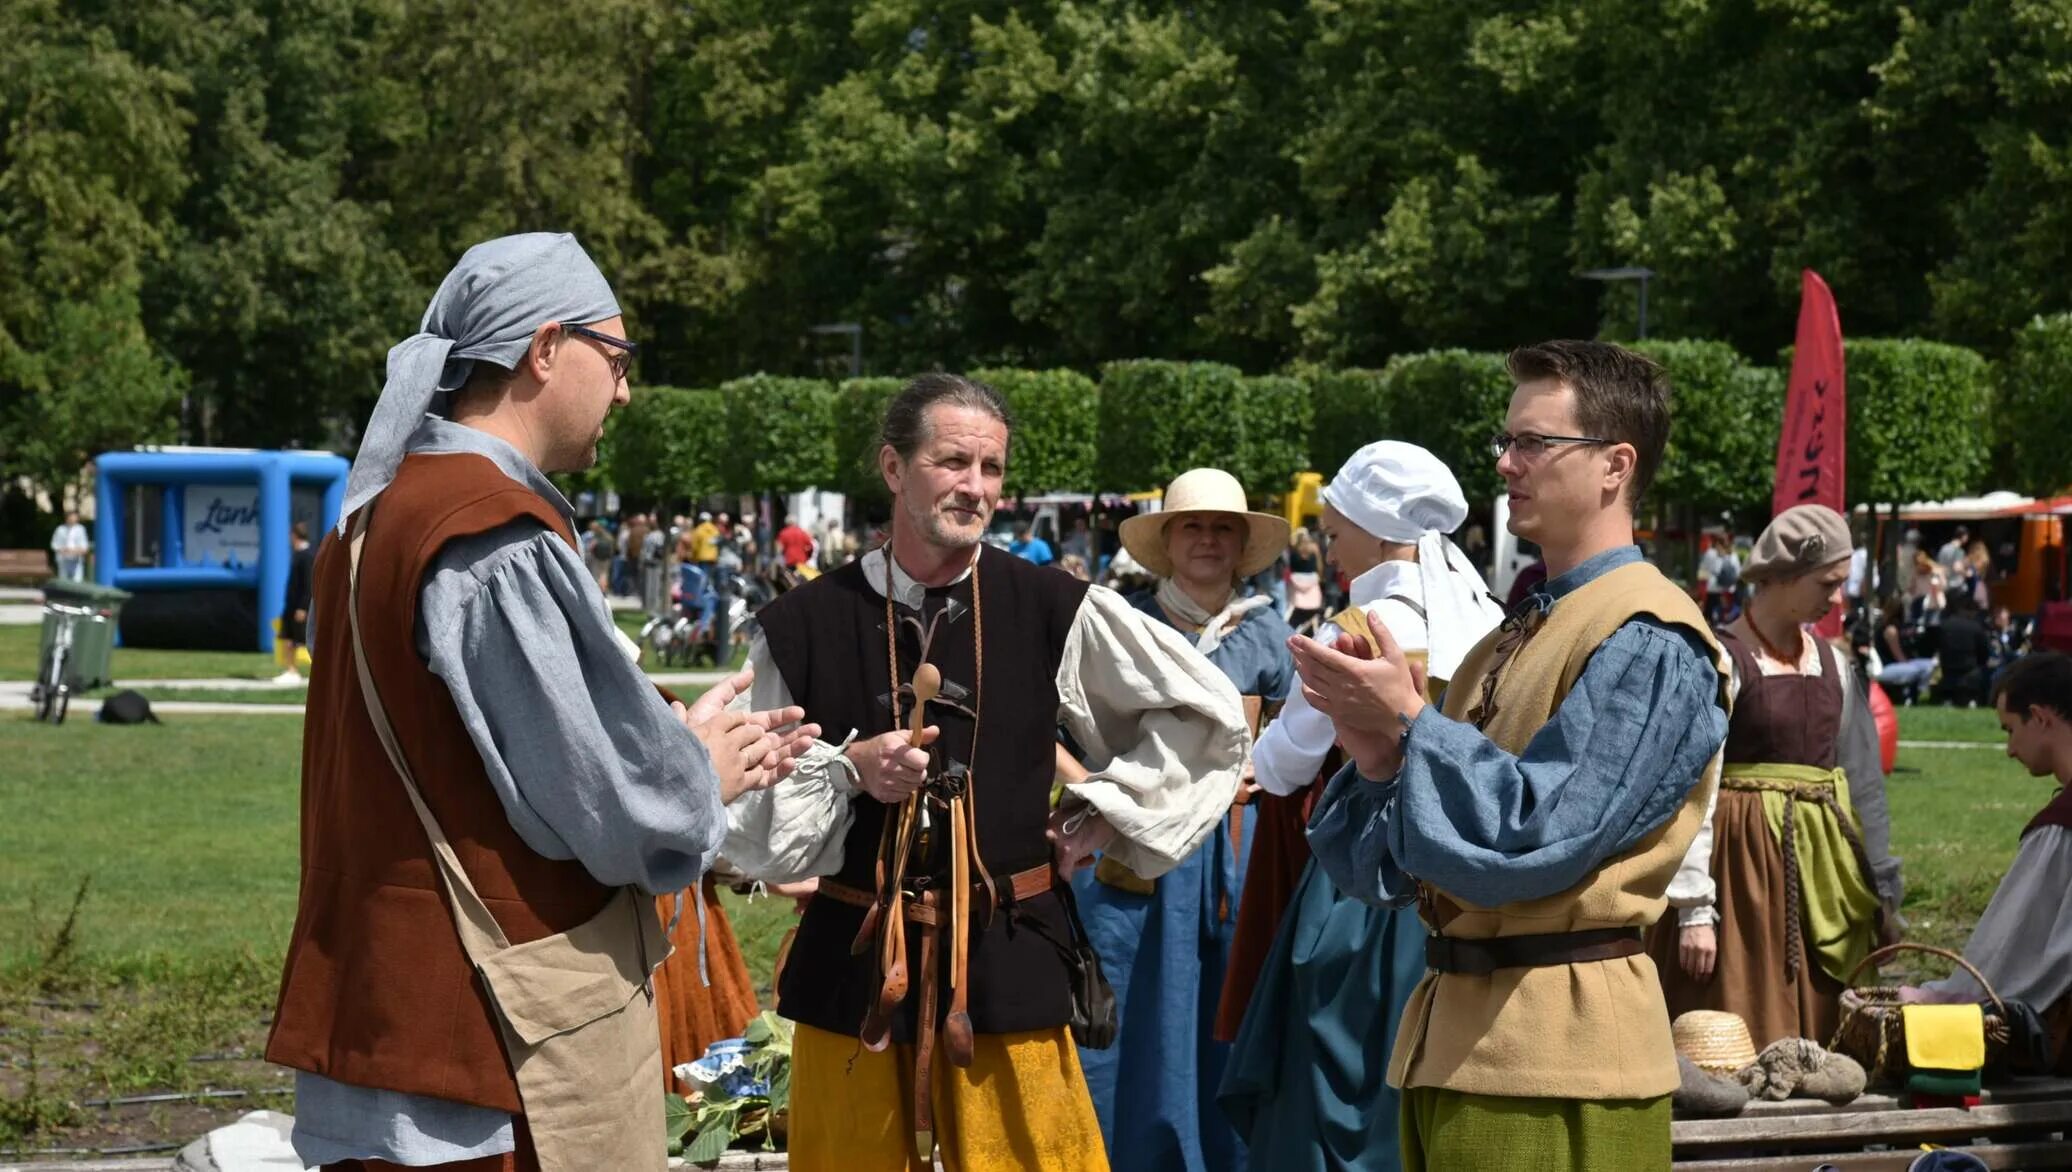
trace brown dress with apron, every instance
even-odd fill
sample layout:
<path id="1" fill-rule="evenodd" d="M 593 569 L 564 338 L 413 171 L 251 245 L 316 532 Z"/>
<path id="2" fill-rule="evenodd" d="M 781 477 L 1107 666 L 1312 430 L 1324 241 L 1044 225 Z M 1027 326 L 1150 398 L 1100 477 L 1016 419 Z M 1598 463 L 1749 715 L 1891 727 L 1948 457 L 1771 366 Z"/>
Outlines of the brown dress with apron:
<path id="1" fill-rule="evenodd" d="M 1311 785 L 1292 795 L 1276 795 L 1261 791 L 1249 803 L 1257 813 L 1252 832 L 1256 837 L 1247 866 L 1229 963 L 1218 1004 L 1212 1035 L 1220 1042 L 1234 1041 L 1282 922 L 1295 895 L 1311 855 L 1306 835 L 1307 824 L 1321 785 Z M 1328 779 L 1336 770 L 1341 755 L 1334 746 L 1321 777 Z"/>
<path id="2" fill-rule="evenodd" d="M 688 1091 L 673 1074 L 674 1067 L 697 1060 L 713 1042 L 740 1036 L 759 1011 L 757 995 L 729 917 L 717 896 L 715 881 L 708 875 L 702 883 L 706 912 L 705 952 L 709 987 L 701 983 L 698 966 L 698 921 L 688 893 L 670 938 L 676 952 L 653 974 L 661 1035 L 664 1088 L 680 1094 Z M 658 913 L 666 926 L 677 905 L 673 895 L 658 898 Z"/>
<path id="3" fill-rule="evenodd" d="M 1787 924 L 1801 913 L 1787 896 L 1785 854 L 1765 817 L 1760 792 L 1721 787 L 1714 812 L 1711 873 L 1716 885 L 1718 952 L 1711 980 L 1697 983 L 1677 960 L 1680 930 L 1675 914 L 1664 915 L 1651 934 L 1650 950 L 1658 966 L 1671 1018 L 1694 1009 L 1726 1010 L 1745 1019 L 1758 1050 L 1781 1037 L 1805 1037 L 1826 1045 L 1839 1025 L 1842 984 L 1826 972 L 1808 951 L 1795 976 L 1788 970 Z M 1821 675 L 1761 674 L 1749 645 L 1730 630 L 1716 631 L 1742 682 L 1733 709 L 1723 755 L 1725 764 L 1800 764 L 1828 770 L 1835 767 L 1843 709 L 1842 683 L 1832 647 L 1819 640 Z"/>

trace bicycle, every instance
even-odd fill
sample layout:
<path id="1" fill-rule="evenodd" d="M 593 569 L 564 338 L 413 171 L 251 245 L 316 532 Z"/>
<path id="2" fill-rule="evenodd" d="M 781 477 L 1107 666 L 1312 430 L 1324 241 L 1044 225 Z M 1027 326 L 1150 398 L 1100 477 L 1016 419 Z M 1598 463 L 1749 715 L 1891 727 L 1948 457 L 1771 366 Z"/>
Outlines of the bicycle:
<path id="1" fill-rule="evenodd" d="M 47 610 L 58 617 L 51 645 L 31 693 L 31 700 L 36 706 L 37 720 L 61 725 L 68 713 L 71 688 L 69 673 L 74 624 L 80 620 L 97 618 L 98 611 L 94 608 L 51 602 L 46 604 Z"/>

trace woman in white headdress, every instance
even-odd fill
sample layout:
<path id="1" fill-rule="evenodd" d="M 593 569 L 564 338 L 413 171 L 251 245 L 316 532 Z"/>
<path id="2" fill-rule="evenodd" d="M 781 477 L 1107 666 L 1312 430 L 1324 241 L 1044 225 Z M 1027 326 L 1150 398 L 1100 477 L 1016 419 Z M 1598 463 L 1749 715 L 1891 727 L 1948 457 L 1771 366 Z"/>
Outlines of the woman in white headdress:
<path id="1" fill-rule="evenodd" d="M 1399 1167 L 1396 1095 L 1384 1078 L 1401 1009 L 1424 969 L 1424 930 L 1413 909 L 1381 909 L 1341 893 L 1309 858 L 1300 830 L 1335 743 L 1331 723 L 1295 690 L 1253 751 L 1260 826 L 1218 1025 L 1239 1021 L 1218 1100 L 1247 1143 L 1252 1168 L 1389 1171 Z M 1341 630 L 1383 625 L 1411 657 L 1425 659 L 1434 694 L 1475 644 L 1503 618 L 1478 572 L 1447 536 L 1467 520 L 1467 502 L 1454 475 L 1435 455 L 1413 444 L 1383 440 L 1360 449 L 1323 492 L 1327 557 L 1349 579 L 1352 610 L 1331 620 Z"/>

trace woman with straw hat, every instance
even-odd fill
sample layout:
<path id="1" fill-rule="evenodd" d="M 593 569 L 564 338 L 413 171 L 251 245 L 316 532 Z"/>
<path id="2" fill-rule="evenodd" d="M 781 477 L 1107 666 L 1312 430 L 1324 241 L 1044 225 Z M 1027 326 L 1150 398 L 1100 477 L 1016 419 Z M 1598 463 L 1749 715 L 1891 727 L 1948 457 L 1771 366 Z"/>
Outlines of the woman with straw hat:
<path id="1" fill-rule="evenodd" d="M 1844 657 L 1808 628 L 1836 606 L 1851 565 L 1852 541 L 1846 518 L 1826 506 L 1796 505 L 1777 516 L 1758 539 L 1744 576 L 1756 589 L 1741 617 L 1717 632 L 1733 663 L 1737 691 L 1724 750 L 1723 776 L 1716 804 L 1667 894 L 1678 915 L 1660 920 L 1650 941 L 1672 1017 L 1698 1009 L 1728 1011 L 1745 1020 L 1758 1050 L 1781 1038 L 1831 1039 L 1839 1023 L 1842 984 L 1894 919 L 1900 896 L 1899 864 L 1891 859 L 1883 777 L 1868 708 Z"/>
<path id="2" fill-rule="evenodd" d="M 1392 1172 L 1400 1166 L 1396 1093 L 1385 1084 L 1386 1065 L 1404 1004 L 1425 970 L 1425 928 L 1414 910 L 1373 906 L 1342 892 L 1310 858 L 1305 833 L 1320 774 L 1327 780 L 1339 767 L 1331 719 L 1309 705 L 1297 689 L 1254 750 L 1259 828 L 1218 1022 L 1235 1044 L 1217 1099 L 1246 1141 L 1253 1166 L 1281 1172 Z M 1326 631 L 1382 627 L 1409 653 L 1423 656 L 1433 682 L 1455 674 L 1467 652 L 1504 617 L 1472 563 L 1448 537 L 1469 516 L 1466 497 L 1446 463 L 1420 446 L 1388 439 L 1367 445 L 1349 458 L 1322 493 L 1329 562 L 1349 578 L 1352 609 L 1335 617 Z"/>
<path id="3" fill-rule="evenodd" d="M 1212 1027 L 1234 932 L 1250 835 L 1246 832 L 1242 792 L 1224 826 L 1173 871 L 1150 883 L 1108 859 L 1073 879 L 1087 928 L 1115 992 L 1121 1031 L 1112 1049 L 1080 1052 L 1113 1166 L 1146 1172 L 1205 1172 L 1242 1166 L 1242 1144 L 1230 1125 L 1207 1103 L 1222 1074 L 1229 1046 L 1213 1039 Z M 1129 518 L 1119 532 L 1126 551 L 1157 580 L 1154 588 L 1132 598 L 1133 605 L 1181 632 L 1236 685 L 1256 726 L 1260 706 L 1285 699 L 1294 675 L 1286 643 L 1293 633 L 1267 596 L 1239 597 L 1237 584 L 1271 564 L 1288 544 L 1289 526 L 1281 517 L 1251 511 L 1239 481 L 1223 470 L 1202 467 L 1177 476 L 1167 488 L 1161 511 Z"/>

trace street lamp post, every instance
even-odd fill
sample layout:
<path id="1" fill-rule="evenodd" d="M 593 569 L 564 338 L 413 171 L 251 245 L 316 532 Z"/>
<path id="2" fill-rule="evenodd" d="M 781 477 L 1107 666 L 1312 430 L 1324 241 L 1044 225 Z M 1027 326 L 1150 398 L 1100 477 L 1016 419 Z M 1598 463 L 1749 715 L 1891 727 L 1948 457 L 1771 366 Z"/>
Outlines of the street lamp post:
<path id="1" fill-rule="evenodd" d="M 1584 270 L 1578 274 L 1581 278 L 1607 282 L 1637 279 L 1639 286 L 1638 323 L 1638 339 L 1645 340 L 1648 335 L 1647 301 L 1649 280 L 1657 274 L 1649 268 L 1631 266 Z"/>
<path id="2" fill-rule="evenodd" d="M 847 335 L 851 342 L 850 365 L 850 378 L 861 377 L 862 365 L 862 326 L 857 322 L 842 322 L 810 326 L 810 332 L 815 335 Z"/>

